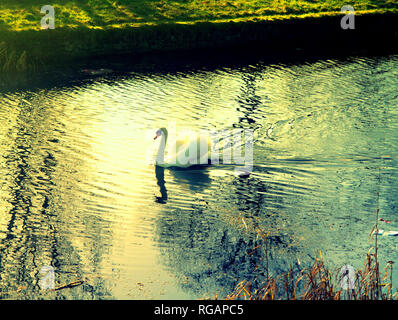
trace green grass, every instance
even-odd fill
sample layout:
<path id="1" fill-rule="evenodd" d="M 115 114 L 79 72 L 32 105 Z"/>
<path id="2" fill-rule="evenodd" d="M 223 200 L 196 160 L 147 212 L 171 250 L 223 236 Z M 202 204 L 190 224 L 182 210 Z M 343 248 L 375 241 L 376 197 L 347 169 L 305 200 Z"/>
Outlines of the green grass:
<path id="1" fill-rule="evenodd" d="M 283 33 L 285 38 L 304 36 L 303 29 L 297 29 L 292 25 L 303 26 L 303 20 L 307 26 L 322 20 L 325 30 L 329 30 L 329 34 L 335 32 L 332 26 L 339 23 L 327 21 L 343 15 L 341 8 L 347 4 L 347 0 L 168 0 L 54 0 L 50 1 L 22 0 L 0 0 L 0 73 L 34 71 L 38 72 L 54 63 L 95 56 L 130 53 L 136 54 L 172 50 L 189 50 L 206 47 L 217 47 L 240 44 L 246 41 L 273 40 L 273 45 L 279 47 L 284 41 L 277 36 Z M 391 26 L 392 16 L 398 15 L 398 0 L 355 0 L 353 5 L 357 15 L 385 17 L 384 13 L 393 13 L 388 20 Z M 44 16 L 40 11 L 41 7 L 50 3 L 55 8 L 55 30 L 48 32 L 41 32 L 40 22 Z M 390 31 L 388 41 L 395 43 L 395 36 Z M 292 33 L 286 33 L 286 28 L 292 28 Z M 365 27 L 361 33 L 366 34 Z"/>
<path id="2" fill-rule="evenodd" d="M 79 27 L 97 28 L 101 29 L 130 26 L 138 26 L 144 24 L 177 23 L 190 23 L 202 21 L 238 21 L 275 18 L 287 18 L 291 16 L 336 14 L 340 12 L 342 6 L 347 4 L 346 0 L 236 0 L 89 0 L 54 0 L 50 2 L 55 7 L 56 21 L 56 27 L 74 28 Z M 35 0 L 2 0 L 0 6 L 0 30 L 40 30 L 40 21 L 43 16 L 40 12 L 40 7 L 48 2 L 42 3 Z M 398 11 L 398 0 L 356 0 L 354 6 L 356 12 L 379 12 Z"/>

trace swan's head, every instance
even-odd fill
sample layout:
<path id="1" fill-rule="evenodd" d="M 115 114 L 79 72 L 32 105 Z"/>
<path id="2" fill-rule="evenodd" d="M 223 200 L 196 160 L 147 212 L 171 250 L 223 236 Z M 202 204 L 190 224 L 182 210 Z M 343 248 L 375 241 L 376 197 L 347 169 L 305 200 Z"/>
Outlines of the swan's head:
<path id="1" fill-rule="evenodd" d="M 163 135 L 167 137 L 168 133 L 166 128 L 163 127 L 163 128 L 158 129 L 156 132 L 154 139 L 155 140 L 163 134 Z"/>

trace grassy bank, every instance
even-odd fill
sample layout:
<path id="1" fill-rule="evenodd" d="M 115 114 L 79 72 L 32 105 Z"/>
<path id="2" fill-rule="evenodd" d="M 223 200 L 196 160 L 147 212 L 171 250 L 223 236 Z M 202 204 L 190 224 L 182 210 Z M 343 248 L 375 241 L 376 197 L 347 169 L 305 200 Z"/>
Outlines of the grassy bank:
<path id="1" fill-rule="evenodd" d="M 76 28 L 80 27 L 97 28 L 117 28 L 129 26 L 140 26 L 144 24 L 181 23 L 225 21 L 261 20 L 274 18 L 280 16 L 286 18 L 299 15 L 318 16 L 324 14 L 334 14 L 340 12 L 342 7 L 348 3 L 344 0 L 248 0 L 142 0 L 138 1 L 124 0 L 81 0 L 75 1 L 55 0 L 50 3 L 55 8 L 56 16 L 56 26 L 62 28 Z M 40 30 L 39 22 L 43 16 L 40 12 L 41 5 L 37 1 L 29 0 L 3 0 L 0 6 L 0 29 L 17 31 L 28 30 Z M 394 0 L 357 0 L 352 2 L 355 10 L 359 13 L 390 12 L 398 10 L 398 3 Z"/>
<path id="2" fill-rule="evenodd" d="M 371 47 L 378 47 L 383 40 L 390 44 L 398 42 L 398 3 L 394 0 L 364 0 L 356 1 L 354 6 L 358 20 L 356 31 L 341 31 L 340 22 L 342 16 L 341 7 L 347 3 L 341 0 L 322 1 L 318 0 L 242 0 L 238 1 L 214 0 L 181 0 L 177 1 L 163 0 L 81 0 L 77 1 L 55 0 L 51 2 L 55 10 L 55 30 L 42 30 L 39 23 L 44 15 L 40 13 L 41 6 L 32 0 L 3 0 L 0 5 L 0 71 L 7 72 L 14 71 L 39 70 L 53 63 L 87 57 L 117 54 L 138 54 L 157 51 L 188 50 L 203 48 L 219 48 L 231 46 L 267 46 L 268 48 L 288 50 L 297 48 L 336 47 L 336 45 L 350 46 L 361 43 L 362 48 L 366 43 Z"/>

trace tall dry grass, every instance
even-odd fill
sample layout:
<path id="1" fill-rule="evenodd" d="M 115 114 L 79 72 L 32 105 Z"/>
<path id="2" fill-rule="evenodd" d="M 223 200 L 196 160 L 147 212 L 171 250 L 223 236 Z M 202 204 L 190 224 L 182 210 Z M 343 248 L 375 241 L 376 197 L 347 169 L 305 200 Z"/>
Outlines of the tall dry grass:
<path id="1" fill-rule="evenodd" d="M 378 205 L 380 196 L 378 191 L 377 196 L 377 208 L 375 211 L 375 217 L 376 221 L 370 234 L 371 240 L 374 240 L 374 247 L 369 250 L 367 254 L 362 268 L 356 271 L 355 275 L 352 279 L 354 283 L 344 289 L 342 283 L 345 275 L 341 273 L 342 267 L 332 271 L 324 261 L 321 253 L 311 267 L 303 269 L 296 275 L 292 268 L 288 272 L 276 277 L 271 277 L 268 273 L 268 241 L 266 233 L 262 233 L 262 237 L 264 244 L 266 258 L 265 260 L 267 273 L 265 283 L 255 289 L 250 281 L 244 280 L 238 283 L 232 292 L 225 299 L 230 300 L 338 300 L 393 300 L 398 298 L 398 291 L 393 292 L 393 261 L 388 261 L 382 273 L 380 269 L 378 255 L 378 246 L 379 216 L 380 210 Z"/>
<path id="2" fill-rule="evenodd" d="M 368 252 L 362 269 L 357 271 L 355 277 L 354 286 L 350 289 L 342 289 L 341 284 L 341 275 L 340 270 L 332 272 L 321 257 L 316 259 L 312 267 L 302 270 L 299 274 L 295 275 L 292 269 L 288 272 L 275 278 L 269 277 L 263 285 L 258 289 L 253 288 L 250 281 L 242 281 L 238 283 L 233 292 L 227 296 L 227 300 L 318 300 L 391 300 L 397 298 L 397 292 L 393 293 L 392 282 L 393 262 L 389 261 L 384 269 L 383 274 L 380 274 L 376 254 Z"/>

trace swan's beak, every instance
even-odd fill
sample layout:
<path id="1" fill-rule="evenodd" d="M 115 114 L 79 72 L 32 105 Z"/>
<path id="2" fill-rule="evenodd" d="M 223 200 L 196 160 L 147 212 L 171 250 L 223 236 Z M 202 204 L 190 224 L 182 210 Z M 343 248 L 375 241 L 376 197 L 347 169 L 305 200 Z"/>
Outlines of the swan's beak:
<path id="1" fill-rule="evenodd" d="M 154 138 L 155 141 L 158 137 L 158 136 L 157 134 Z"/>

